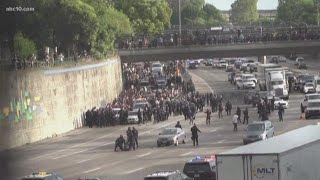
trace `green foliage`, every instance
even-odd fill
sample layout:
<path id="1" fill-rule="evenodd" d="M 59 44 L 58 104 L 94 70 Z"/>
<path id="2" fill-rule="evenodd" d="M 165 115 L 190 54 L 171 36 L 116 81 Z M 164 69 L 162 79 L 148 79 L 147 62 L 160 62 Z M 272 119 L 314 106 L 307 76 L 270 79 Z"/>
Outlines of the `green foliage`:
<path id="1" fill-rule="evenodd" d="M 284 24 L 291 25 L 312 24 L 316 24 L 317 20 L 317 10 L 319 3 L 320 5 L 319 0 L 287 0 L 282 4 L 278 6 L 278 11 L 277 20 L 282 22 Z"/>
<path id="2" fill-rule="evenodd" d="M 254 22 L 258 21 L 259 17 L 259 15 L 257 9 L 257 4 L 258 0 L 236 0 L 231 6 L 231 14 L 230 19 L 232 23 L 241 25 L 254 23 Z"/>
<path id="3" fill-rule="evenodd" d="M 207 25 L 214 26 L 219 26 L 226 23 L 226 22 L 223 16 L 219 10 L 217 8 L 210 4 L 206 4 L 203 8 L 203 11 L 202 16 L 205 20 Z"/>
<path id="4" fill-rule="evenodd" d="M 212 5 L 207 3 L 206 5 L 204 0 L 181 0 L 181 16 L 182 24 L 184 25 L 207 26 L 219 26 L 225 24 L 226 21 L 223 17 L 222 13 Z M 171 4 L 171 8 L 173 9 L 173 14 L 171 18 L 171 23 L 176 25 L 179 24 L 179 13 L 178 0 L 175 1 L 175 3 Z"/>
<path id="5" fill-rule="evenodd" d="M 2 24 L 6 25 L 5 29 L 0 28 L 0 37 L 9 39 L 9 42 L 12 42 L 15 32 L 20 31 L 35 42 L 37 49 L 42 49 L 46 46 L 53 48 L 57 46 L 59 51 L 63 50 L 66 53 L 71 55 L 75 51 L 79 53 L 85 50 L 90 53 L 97 55 L 97 57 L 105 56 L 108 52 L 112 52 L 114 49 L 114 42 L 117 37 L 123 34 L 131 34 L 132 30 L 129 18 L 123 13 L 114 8 L 115 0 L 35 0 L 29 1 L 13 0 L 5 6 L 35 7 L 35 11 L 26 13 L 15 13 L 15 16 L 10 16 L 11 13 L 5 13 L 8 15 L 0 16 Z"/>
<path id="6" fill-rule="evenodd" d="M 151 0 L 120 0 L 115 2 L 115 7 L 119 10 L 123 12 L 129 17 L 130 21 L 135 33 L 154 34 L 163 32 L 164 29 L 170 27 L 170 19 L 172 14 L 172 10 L 170 8 L 168 4 L 165 0 L 155 0 L 157 1 Z"/>
<path id="7" fill-rule="evenodd" d="M 19 32 L 15 34 L 14 39 L 14 50 L 18 57 L 20 57 L 24 59 L 30 57 L 32 54 L 36 52 L 36 48 L 35 43 L 31 40 L 23 36 L 21 32 Z"/>

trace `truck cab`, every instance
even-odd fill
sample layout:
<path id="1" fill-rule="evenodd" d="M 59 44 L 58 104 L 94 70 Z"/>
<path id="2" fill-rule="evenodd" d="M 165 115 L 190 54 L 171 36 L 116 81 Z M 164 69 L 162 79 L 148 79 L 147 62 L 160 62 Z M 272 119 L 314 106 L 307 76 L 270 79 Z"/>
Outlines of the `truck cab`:
<path id="1" fill-rule="evenodd" d="M 266 69 L 267 72 L 268 70 L 268 74 L 266 82 L 267 82 L 267 90 L 270 94 L 272 96 L 279 97 L 283 99 L 289 99 L 289 95 L 288 91 L 287 82 L 285 76 L 285 72 L 283 68 L 272 68 L 270 69 Z"/>
<path id="2" fill-rule="evenodd" d="M 315 88 L 317 93 L 319 93 L 320 91 L 320 76 L 315 76 L 314 81 Z"/>

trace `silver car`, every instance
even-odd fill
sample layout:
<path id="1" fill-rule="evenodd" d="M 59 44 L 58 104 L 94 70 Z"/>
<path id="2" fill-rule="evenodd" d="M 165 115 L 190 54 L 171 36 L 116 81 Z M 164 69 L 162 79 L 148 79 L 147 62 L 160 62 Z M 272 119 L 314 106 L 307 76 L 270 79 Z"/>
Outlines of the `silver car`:
<path id="1" fill-rule="evenodd" d="M 261 121 L 257 122 L 254 122 L 249 124 L 246 130 L 246 134 L 244 135 L 243 142 L 244 145 L 254 142 L 267 139 L 274 136 L 274 128 L 271 123 L 271 121 Z"/>
<path id="2" fill-rule="evenodd" d="M 165 130 L 164 128 L 160 134 L 159 132 L 159 136 L 157 141 L 157 145 L 158 147 L 165 146 L 173 145 L 177 146 L 180 143 L 185 143 L 186 139 L 186 135 L 184 131 L 182 129 L 178 128 L 165 128 Z"/>

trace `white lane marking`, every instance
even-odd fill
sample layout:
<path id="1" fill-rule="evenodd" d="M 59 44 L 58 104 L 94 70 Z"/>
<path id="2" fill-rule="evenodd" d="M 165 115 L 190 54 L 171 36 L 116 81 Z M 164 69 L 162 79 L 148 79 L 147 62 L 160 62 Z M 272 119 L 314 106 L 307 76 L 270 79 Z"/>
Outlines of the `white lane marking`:
<path id="1" fill-rule="evenodd" d="M 216 129 L 214 129 L 209 132 L 214 132 L 218 130 Z"/>
<path id="2" fill-rule="evenodd" d="M 56 151 L 49 153 L 34 157 L 29 159 L 30 160 L 32 160 L 37 159 L 42 157 L 47 156 L 54 154 L 70 149 L 83 145 L 87 144 L 87 143 L 101 139 L 108 136 L 112 134 L 113 134 L 115 133 L 110 133 L 108 134 L 107 134 L 103 136 L 101 136 L 97 138 L 81 143 L 75 145 L 70 147 L 67 147 L 67 148 Z"/>
<path id="3" fill-rule="evenodd" d="M 185 156 L 190 154 L 194 152 L 191 151 L 180 155 L 181 156 Z"/>
<path id="4" fill-rule="evenodd" d="M 219 144 L 225 142 L 225 140 L 221 140 L 217 142 Z"/>
<path id="5" fill-rule="evenodd" d="M 139 157 L 142 157 L 147 156 L 151 154 L 151 152 L 147 153 L 143 154 L 137 156 Z"/>
<path id="6" fill-rule="evenodd" d="M 98 148 L 104 146 L 112 144 L 114 144 L 114 142 L 107 142 L 109 143 L 105 143 L 101 145 L 94 147 L 86 149 L 79 151 L 74 152 L 69 154 L 67 154 L 53 158 L 51 159 L 55 159 L 54 160 L 69 156 L 84 152 Z"/>
<path id="7" fill-rule="evenodd" d="M 55 159 L 54 160 L 69 156 L 77 154 L 91 150 L 104 146 L 112 144 L 114 144 L 114 142 L 107 142 L 109 143 L 105 143 L 101 145 L 94 147 L 82 150 L 68 154 L 67 154 L 57 157 L 51 159 Z M 174 122 L 168 123 L 159 127 L 156 128 L 151 131 L 154 131 L 158 129 L 160 129 L 169 125 L 176 123 L 175 120 Z M 141 135 L 145 134 L 149 131 L 145 132 L 144 132 L 139 135 Z M 180 119 L 177 120 L 179 121 L 183 119 L 184 118 L 180 118 Z"/>
<path id="8" fill-rule="evenodd" d="M 193 73 L 188 72 L 191 74 L 192 74 L 197 77 L 209 88 L 212 93 L 214 93 L 213 89 L 200 77 L 196 75 Z"/>
<path id="9" fill-rule="evenodd" d="M 143 167 L 140 168 L 129 171 L 128 171 L 124 174 L 130 174 L 141 170 L 145 168 Z"/>
<path id="10" fill-rule="evenodd" d="M 92 159 L 87 159 L 79 161 L 78 160 L 77 164 L 85 162 L 90 160 Z"/>
<path id="11" fill-rule="evenodd" d="M 88 173 L 99 170 L 102 168 L 100 167 L 86 171 L 82 172 L 84 173 Z"/>

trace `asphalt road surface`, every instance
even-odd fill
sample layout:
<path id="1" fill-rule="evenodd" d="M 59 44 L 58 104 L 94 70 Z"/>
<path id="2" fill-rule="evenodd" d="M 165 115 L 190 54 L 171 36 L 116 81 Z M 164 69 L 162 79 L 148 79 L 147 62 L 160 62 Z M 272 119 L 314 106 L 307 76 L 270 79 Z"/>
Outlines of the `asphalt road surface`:
<path id="1" fill-rule="evenodd" d="M 199 147 L 193 147 L 190 137 L 190 127 L 189 122 L 184 120 L 182 116 L 175 116 L 166 121 L 157 124 L 149 123 L 139 126 L 135 125 L 139 132 L 139 147 L 136 151 L 124 152 L 114 152 L 114 141 L 121 134 L 125 135 L 126 130 L 128 126 L 121 126 L 105 128 L 96 128 L 90 129 L 85 127 L 56 137 L 27 145 L 1 153 L 1 179 L 18 179 L 33 172 L 45 171 L 59 174 L 68 180 L 76 179 L 80 177 L 98 177 L 103 180 L 128 180 L 126 179 L 138 180 L 153 172 L 165 170 L 183 170 L 184 163 L 197 155 L 213 155 L 242 145 L 242 139 L 246 125 L 240 125 L 237 132 L 233 132 L 233 126 L 231 122 L 231 116 L 225 116 L 219 120 L 215 112 L 210 126 L 205 125 L 205 113 L 199 111 L 195 121 L 202 132 L 199 135 Z M 189 71 L 192 76 L 197 90 L 201 92 L 207 92 L 214 91 L 218 93 L 223 93 L 224 102 L 229 99 L 233 105 L 233 114 L 238 105 L 242 110 L 246 107 L 242 103 L 244 90 L 238 90 L 227 81 L 227 73 L 222 70 L 214 70 L 210 67 L 201 66 L 199 69 Z M 309 120 L 299 120 L 300 104 L 303 98 L 303 94 L 295 93 L 290 95 L 289 108 L 285 111 L 284 122 L 279 123 L 276 110 L 270 118 L 275 127 L 276 135 L 281 134 L 296 128 L 319 122 L 319 119 Z M 173 127 L 177 121 L 181 122 L 183 128 L 186 132 L 188 142 L 174 146 L 156 148 L 156 142 L 158 134 L 164 127 Z M 249 121 L 258 120 L 256 110 L 248 105 L 250 114 Z"/>

